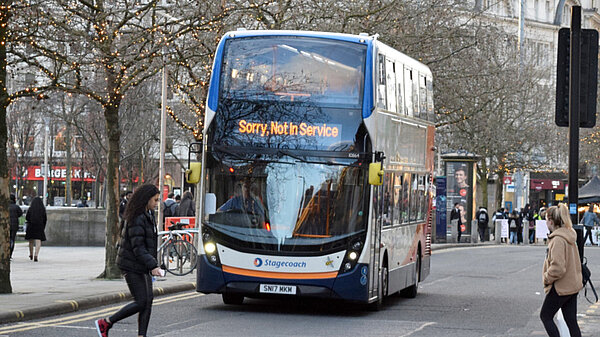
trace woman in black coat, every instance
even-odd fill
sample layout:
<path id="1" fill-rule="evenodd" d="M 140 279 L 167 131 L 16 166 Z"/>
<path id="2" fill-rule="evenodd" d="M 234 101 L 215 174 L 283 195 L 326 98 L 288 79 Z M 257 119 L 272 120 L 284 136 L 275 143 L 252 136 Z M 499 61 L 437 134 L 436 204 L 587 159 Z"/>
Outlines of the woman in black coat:
<path id="1" fill-rule="evenodd" d="M 147 184 L 139 187 L 128 202 L 126 207 L 124 228 L 121 232 L 121 239 L 116 262 L 123 273 L 129 289 L 135 301 L 128 304 L 111 316 L 95 321 L 97 332 L 100 337 L 108 336 L 108 331 L 114 323 L 139 312 L 138 321 L 138 336 L 146 336 L 150 317 L 153 298 L 152 285 L 152 276 L 162 276 L 164 271 L 160 271 L 157 259 L 157 232 L 154 211 L 159 202 L 159 189 L 153 185 Z"/>
<path id="2" fill-rule="evenodd" d="M 26 217 L 27 222 L 25 239 L 29 241 L 29 259 L 38 262 L 38 257 L 42 241 L 46 241 L 45 230 L 47 219 L 45 207 L 40 197 L 35 197 L 32 202 L 27 212 Z M 34 245 L 35 247 L 35 254 L 34 251 Z"/>
<path id="3" fill-rule="evenodd" d="M 183 195 L 179 206 L 176 212 L 178 217 L 191 217 L 195 216 L 195 206 L 192 193 L 190 191 L 186 191 Z"/>

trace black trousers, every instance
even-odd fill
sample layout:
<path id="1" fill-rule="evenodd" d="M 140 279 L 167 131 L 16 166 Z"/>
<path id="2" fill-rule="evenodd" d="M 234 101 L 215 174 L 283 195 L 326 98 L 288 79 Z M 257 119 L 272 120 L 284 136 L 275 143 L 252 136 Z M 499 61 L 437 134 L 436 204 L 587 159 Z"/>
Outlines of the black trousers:
<path id="1" fill-rule="evenodd" d="M 592 227 L 587 227 L 586 225 L 586 233 L 584 237 L 584 245 L 587 240 L 588 236 L 590 240 L 590 242 L 593 245 L 595 245 L 592 238 Z"/>
<path id="2" fill-rule="evenodd" d="M 12 257 L 12 252 L 13 254 L 16 238 L 16 234 L 17 236 L 18 229 L 10 229 L 10 257 Z"/>
<path id="3" fill-rule="evenodd" d="M 578 293 L 573 294 L 573 295 L 559 296 L 553 286 L 546 296 L 543 303 L 540 314 L 540 317 L 549 337 L 560 337 L 559 331 L 553 319 L 558 310 L 561 309 L 564 318 L 569 330 L 571 337 L 581 337 L 581 333 L 577 321 L 577 301 Z"/>
<path id="4" fill-rule="evenodd" d="M 486 227 L 480 227 L 478 228 L 480 239 L 481 242 L 486 241 L 485 239 L 485 235 Z"/>
<path id="5" fill-rule="evenodd" d="M 130 291 L 135 301 L 123 307 L 113 315 L 109 317 L 109 321 L 113 324 L 123 319 L 133 315 L 139 312 L 138 321 L 138 335 L 142 336 L 146 336 L 150 317 L 153 299 L 152 284 L 152 279 L 150 274 L 143 274 L 130 272 L 126 272 L 124 276 Z"/>

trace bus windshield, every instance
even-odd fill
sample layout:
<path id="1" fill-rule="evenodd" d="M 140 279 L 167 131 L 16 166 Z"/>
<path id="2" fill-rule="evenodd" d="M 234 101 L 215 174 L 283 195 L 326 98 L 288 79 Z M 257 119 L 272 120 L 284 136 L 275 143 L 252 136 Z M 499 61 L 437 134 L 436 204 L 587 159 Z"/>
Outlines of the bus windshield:
<path id="1" fill-rule="evenodd" d="M 216 232 L 224 243 L 235 247 L 244 246 L 254 249 L 266 249 L 270 251 L 320 251 L 338 248 L 353 236 L 364 231 L 368 214 L 366 174 L 363 163 L 355 159 L 316 157 L 306 157 L 286 151 L 268 154 L 247 150 L 242 154 L 213 151 L 207 153 L 207 165 L 206 202 L 205 210 L 204 225 Z"/>
<path id="2" fill-rule="evenodd" d="M 355 43 L 327 39 L 303 37 L 271 37 L 235 38 L 227 41 L 224 50 L 224 58 L 220 94 L 222 99 L 239 99 L 256 101 L 275 100 L 289 102 L 309 102 L 317 106 L 360 107 L 362 100 L 364 70 L 367 46 Z"/>

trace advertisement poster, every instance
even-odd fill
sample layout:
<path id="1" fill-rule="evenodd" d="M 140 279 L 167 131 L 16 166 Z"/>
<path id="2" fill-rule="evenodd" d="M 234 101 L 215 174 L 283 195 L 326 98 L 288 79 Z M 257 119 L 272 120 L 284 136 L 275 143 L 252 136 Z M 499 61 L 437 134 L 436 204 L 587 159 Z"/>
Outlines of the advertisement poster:
<path id="1" fill-rule="evenodd" d="M 436 240 L 446 241 L 446 211 L 447 207 L 446 192 L 446 177 L 442 176 L 436 178 Z"/>
<path id="2" fill-rule="evenodd" d="M 447 217 L 449 220 L 451 211 L 457 203 L 461 212 L 461 231 L 463 235 L 470 235 L 470 228 L 472 209 L 472 195 L 473 188 L 471 185 L 473 178 L 472 166 L 467 162 L 457 162 L 449 161 L 444 164 L 446 164 L 446 174 L 447 186 L 446 190 L 447 200 Z"/>

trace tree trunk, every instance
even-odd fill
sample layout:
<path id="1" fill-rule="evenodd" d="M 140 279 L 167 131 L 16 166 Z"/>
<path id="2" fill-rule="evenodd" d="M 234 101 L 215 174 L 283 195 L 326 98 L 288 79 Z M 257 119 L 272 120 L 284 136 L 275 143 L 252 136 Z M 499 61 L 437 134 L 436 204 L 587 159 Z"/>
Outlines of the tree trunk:
<path id="1" fill-rule="evenodd" d="M 10 101 L 8 95 L 6 85 L 6 80 L 7 74 L 6 70 L 7 64 L 6 37 L 7 33 L 8 11 L 11 1 L 2 0 L 1 4 L 3 9 L 0 12 L 0 114 L 0 293 L 12 293 L 12 288 L 10 280 L 10 233 L 9 212 L 8 208 L 9 204 L 9 200 L 8 196 L 10 184 L 10 178 L 8 168 L 7 137 L 8 133 L 6 120 L 7 110 Z"/>
<path id="2" fill-rule="evenodd" d="M 496 182 L 496 205 L 497 205 L 496 209 L 503 207 L 502 204 L 503 184 L 504 172 L 502 169 L 501 171 L 496 174 L 498 174 L 498 178 Z"/>
<path id="3" fill-rule="evenodd" d="M 114 81 L 110 80 L 115 76 L 109 73 L 108 92 L 112 92 L 110 102 L 104 108 L 104 113 L 108 138 L 108 160 L 106 174 L 106 190 L 107 194 L 106 211 L 105 271 L 100 276 L 108 279 L 121 278 L 121 272 L 116 263 L 117 250 L 116 245 L 119 239 L 120 234 L 118 228 L 119 219 L 118 215 L 119 203 L 119 190 L 118 171 L 120 159 L 120 138 L 119 117 L 118 113 L 121 100 L 121 96 L 115 88 Z"/>
<path id="4" fill-rule="evenodd" d="M 481 162 L 482 162 L 481 168 L 480 179 L 480 183 L 482 190 L 482 206 L 484 206 L 487 210 L 488 208 L 488 182 L 487 167 L 486 158 L 482 158 Z"/>

